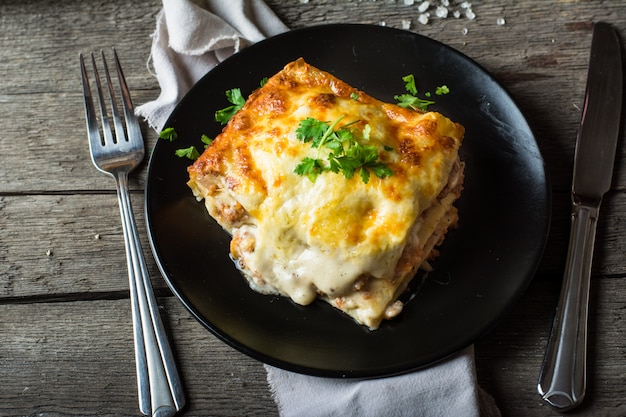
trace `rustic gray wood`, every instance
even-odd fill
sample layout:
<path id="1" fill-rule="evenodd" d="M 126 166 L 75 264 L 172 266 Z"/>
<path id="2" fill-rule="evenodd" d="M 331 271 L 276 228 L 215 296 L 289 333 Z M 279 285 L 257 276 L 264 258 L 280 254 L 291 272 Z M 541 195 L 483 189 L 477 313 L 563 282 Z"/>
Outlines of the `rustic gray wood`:
<path id="1" fill-rule="evenodd" d="M 1 377 L 2 387 L 0 391 L 0 415 L 72 415 L 93 416 L 138 415 L 130 307 L 127 299 L 120 300 L 62 301 L 54 303 L 0 304 L 2 342 L 0 346 Z M 175 353 L 178 357 L 182 379 L 188 398 L 187 415 L 218 415 L 231 416 L 250 415 L 265 416 L 277 413 L 264 380 L 265 372 L 261 364 L 234 350 L 218 340 L 197 323 L 175 298 L 168 297 L 161 305 Z"/>
<path id="2" fill-rule="evenodd" d="M 159 86 L 147 67 L 152 32 L 162 4 L 157 0 L 133 2 L 6 0 L 0 3 L 0 381 L 0 416 L 117 416 L 138 415 L 125 258 L 113 181 L 93 169 L 88 154 L 77 53 L 116 46 L 136 105 L 158 97 Z M 557 299 L 569 232 L 569 192 L 575 141 L 584 91 L 592 24 L 600 19 L 614 24 L 626 37 L 626 6 L 620 1 L 472 1 L 476 19 L 432 19 L 426 26 L 418 23 L 417 5 L 407 6 L 403 0 L 287 0 L 266 1 L 292 30 L 324 23 L 364 23 L 403 27 L 448 44 L 483 65 L 514 97 L 536 133 L 553 186 L 553 223 L 545 253 L 536 277 L 525 295 L 504 320 L 476 343 L 478 382 L 495 399 L 504 416 L 552 416 L 557 415 L 538 398 L 535 387 Z M 188 396 L 184 415 L 202 416 L 277 415 L 261 364 L 224 344 L 199 325 L 169 291 L 149 253 L 143 213 L 143 194 L 147 162 L 131 177 L 132 198 L 151 275 Z M 625 348 L 626 272 L 625 210 L 626 206 L 626 146 L 618 150 L 614 185 L 603 204 L 593 271 L 589 347 L 589 393 L 583 406 L 572 416 L 626 416 Z M 143 125 L 148 149 L 155 145 L 156 133 Z"/>

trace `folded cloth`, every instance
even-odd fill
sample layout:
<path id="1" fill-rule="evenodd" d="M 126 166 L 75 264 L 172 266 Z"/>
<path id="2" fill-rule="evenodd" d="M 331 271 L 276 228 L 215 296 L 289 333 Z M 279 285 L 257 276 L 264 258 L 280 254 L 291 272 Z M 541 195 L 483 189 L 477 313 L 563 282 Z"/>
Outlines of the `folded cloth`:
<path id="1" fill-rule="evenodd" d="M 150 57 L 161 91 L 157 99 L 137 107 L 136 113 L 144 118 L 153 129 L 160 131 L 178 102 L 200 78 L 220 62 L 247 46 L 265 38 L 289 30 L 262 0 L 163 0 L 163 8 L 157 16 L 156 30 L 152 36 L 152 44 Z"/>
<path id="2" fill-rule="evenodd" d="M 471 347 L 453 357 L 431 367 L 404 375 L 370 380 L 356 380 L 313 377 L 294 373 L 266 365 L 268 384 L 282 416 L 360 416 L 442 416 L 467 417 L 471 416 L 496 417 L 500 415 L 491 398 L 478 387 L 475 376 L 474 351 Z M 137 107 L 137 114 L 144 117 L 153 129 L 160 131 L 177 103 L 199 79 L 220 62 L 245 47 L 266 37 L 289 30 L 262 0 L 163 0 L 163 8 L 158 15 L 150 56 L 161 90 L 159 98 Z"/>
<path id="3" fill-rule="evenodd" d="M 265 365 L 268 381 L 274 398 L 278 406 L 281 417 L 308 417 L 337 416 L 350 417 L 399 416 L 442 417 L 499 417 L 500 413 L 489 395 L 483 392 L 476 383 L 473 346 L 442 362 L 421 370 L 398 376 L 375 379 L 358 380 L 315 377 L 295 373 Z"/>

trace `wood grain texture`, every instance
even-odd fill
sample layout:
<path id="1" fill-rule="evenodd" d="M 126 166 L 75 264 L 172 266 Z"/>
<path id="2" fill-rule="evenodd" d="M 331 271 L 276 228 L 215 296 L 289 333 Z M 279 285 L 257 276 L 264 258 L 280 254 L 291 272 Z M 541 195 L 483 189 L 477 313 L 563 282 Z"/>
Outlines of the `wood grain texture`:
<path id="1" fill-rule="evenodd" d="M 128 283 L 125 251 L 119 209 L 116 194 L 106 193 L 102 194 L 75 194 L 31 195 L 0 197 L 0 228 L 3 232 L 0 238 L 0 301 L 4 298 L 18 300 L 23 298 L 42 299 L 72 294 L 76 297 L 104 296 L 118 292 L 122 296 L 128 296 Z M 136 194 L 130 198 L 135 204 L 135 213 L 151 275 L 159 278 L 153 280 L 156 288 L 166 288 L 149 251 L 149 245 L 145 230 L 142 195 Z"/>
<path id="2" fill-rule="evenodd" d="M 139 415 L 137 401 L 130 307 L 128 300 L 116 300 L 76 301 L 11 305 L 0 305 L 2 342 L 0 346 L 0 416 L 56 415 L 107 416 Z M 178 362 L 187 397 L 186 415 L 211 416 L 269 416 L 277 413 L 265 381 L 265 371 L 261 364 L 234 350 L 218 340 L 197 323 L 176 299 L 167 297 L 160 305 L 165 324 L 176 356 L 184 359 Z"/>
<path id="3" fill-rule="evenodd" d="M 557 282 L 535 280 L 523 298 L 507 318 L 490 333 L 476 343 L 478 378 L 479 384 L 496 399 L 503 416 L 553 416 L 558 415 L 536 395 L 536 385 L 560 287 Z M 626 301 L 623 296 L 626 286 L 624 279 L 593 279 L 591 289 L 588 362 L 588 386 L 587 395 L 582 406 L 567 414 L 577 416 L 626 416 L 626 405 L 622 402 L 626 395 L 626 386 L 623 379 L 626 369 L 626 364 L 623 360 L 625 329 L 624 325 Z"/>
<path id="4" fill-rule="evenodd" d="M 4 0 L 0 7 L 0 277 L 0 416 L 121 416 L 138 415 L 125 258 L 114 183 L 92 167 L 88 153 L 77 54 L 116 46 L 136 105 L 158 97 L 160 87 L 147 66 L 152 34 L 161 5 L 159 0 L 144 0 L 136 2 L 88 0 L 84 1 Z M 476 19 L 432 19 L 426 26 L 418 23 L 417 4 L 407 6 L 403 0 L 312 0 L 304 4 L 297 0 L 269 0 L 265 1 L 292 30 L 325 23 L 368 23 L 400 28 L 408 24 L 410 30 L 452 46 L 486 68 L 514 97 L 536 134 L 552 182 L 553 221 L 545 253 L 536 277 L 526 294 L 503 321 L 476 343 L 478 383 L 493 396 L 504 417 L 557 416 L 538 398 L 535 388 L 557 298 L 567 248 L 572 161 L 584 90 L 593 22 L 603 20 L 616 25 L 623 39 L 626 34 L 626 6 L 620 1 L 528 0 L 517 2 L 502 0 L 472 1 Z M 198 324 L 170 292 L 149 253 L 143 213 L 143 191 L 148 167 L 146 160 L 131 178 L 133 205 L 161 310 L 178 361 L 188 398 L 183 416 L 270 416 L 278 414 L 266 384 L 263 365 L 224 344 Z M 589 393 L 583 406 L 571 416 L 626 416 L 625 354 L 626 265 L 626 150 L 623 130 L 613 185 L 602 206 L 593 270 L 589 350 Z M 142 125 L 148 150 L 155 144 L 157 133 Z"/>

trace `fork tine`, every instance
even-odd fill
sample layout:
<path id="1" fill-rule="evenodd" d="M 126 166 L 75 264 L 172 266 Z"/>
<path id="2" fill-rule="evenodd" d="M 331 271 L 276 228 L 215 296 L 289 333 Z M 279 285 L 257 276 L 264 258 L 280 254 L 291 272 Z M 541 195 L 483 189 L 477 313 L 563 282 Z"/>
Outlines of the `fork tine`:
<path id="1" fill-rule="evenodd" d="M 101 137 L 95 112 L 93 97 L 89 83 L 83 55 L 82 52 L 79 56 L 81 71 L 82 84 L 84 96 L 84 103 L 86 118 L 89 143 L 92 148 L 98 145 L 103 145 L 102 137 Z"/>
<path id="2" fill-rule="evenodd" d="M 113 48 L 114 59 L 122 96 L 123 100 L 122 101 L 128 134 L 129 140 L 143 140 L 138 120 L 134 114 L 134 109 L 129 90 L 122 70 L 116 50 Z"/>
<path id="3" fill-rule="evenodd" d="M 123 123 L 116 105 L 116 97 L 109 70 L 106 60 L 105 54 L 103 50 L 101 50 L 102 61 L 109 93 L 109 97 L 111 104 L 112 113 L 115 130 L 115 134 L 117 142 L 123 142 L 127 140 L 125 132 Z"/>
<path id="4" fill-rule="evenodd" d="M 99 75 L 93 52 L 90 53 L 93 68 L 94 76 L 96 84 L 100 109 L 101 120 L 103 133 L 104 137 L 104 144 L 109 143 L 115 143 L 115 140 L 113 136 L 107 112 L 107 108 L 105 102 Z"/>

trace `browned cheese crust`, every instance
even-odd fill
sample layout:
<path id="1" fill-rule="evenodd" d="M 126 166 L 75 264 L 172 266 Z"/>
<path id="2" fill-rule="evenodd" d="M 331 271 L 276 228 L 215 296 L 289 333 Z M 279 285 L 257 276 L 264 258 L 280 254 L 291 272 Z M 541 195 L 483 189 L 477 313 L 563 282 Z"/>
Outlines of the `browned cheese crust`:
<path id="1" fill-rule="evenodd" d="M 269 79 L 265 85 L 252 93 L 241 110 L 236 113 L 220 134 L 189 169 L 189 185 L 198 199 L 204 199 L 208 212 L 232 236 L 231 255 L 254 290 L 290 296 L 296 303 L 307 304 L 319 297 L 371 329 L 377 328 L 382 320 L 397 315 L 403 306 L 396 300 L 420 266 L 425 266 L 448 230 L 457 223 L 458 215 L 453 203 L 461 195 L 464 167 L 457 154 L 465 132 L 462 126 L 435 112 L 421 112 L 382 102 L 351 86 L 341 80 L 298 59 Z M 295 133 L 300 122 L 307 117 L 329 122 L 343 118 L 337 127 L 347 123 L 356 132 L 371 131 L 366 143 L 379 147 L 379 157 L 394 173 L 384 179 L 374 176 L 366 183 L 357 176 L 347 179 L 340 174 L 325 172 L 314 181 L 293 171 L 302 158 L 319 156 L 321 151 L 297 139 Z"/>

